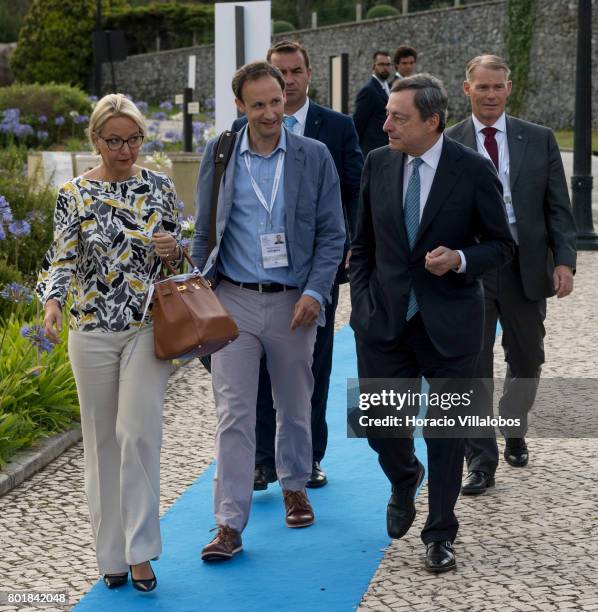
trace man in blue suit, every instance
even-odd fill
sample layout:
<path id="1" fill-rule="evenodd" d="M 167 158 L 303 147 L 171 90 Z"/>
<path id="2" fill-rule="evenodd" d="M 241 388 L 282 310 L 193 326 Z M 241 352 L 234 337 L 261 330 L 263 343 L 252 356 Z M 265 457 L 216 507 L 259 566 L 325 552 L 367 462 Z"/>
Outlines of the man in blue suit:
<path id="1" fill-rule="evenodd" d="M 386 118 L 386 107 L 390 91 L 387 81 L 390 76 L 392 66 L 390 56 L 387 51 L 376 51 L 373 55 L 372 76 L 365 85 L 361 88 L 356 97 L 353 117 L 359 138 L 360 147 L 365 158 L 371 150 L 388 145 L 388 137 L 383 128 Z"/>
<path id="2" fill-rule="evenodd" d="M 266 62 L 254 62 L 239 69 L 231 82 L 238 109 L 247 115 L 248 125 L 238 134 L 231 158 L 219 188 L 216 221 L 216 246 L 208 252 L 215 141 L 208 143 L 198 179 L 196 232 L 192 244 L 192 259 L 205 275 L 217 280 L 216 294 L 237 324 L 240 334 L 237 340 L 212 356 L 212 379 L 217 417 L 214 505 L 218 534 L 202 551 L 203 561 L 227 560 L 242 549 L 241 533 L 248 522 L 252 496 L 255 448 L 255 417 L 260 359 L 265 353 L 272 384 L 277 423 L 276 468 L 283 492 L 287 527 L 309 527 L 315 520 L 305 489 L 312 463 L 310 403 L 313 390 L 312 359 L 317 325 L 322 325 L 337 269 L 342 257 L 345 235 L 338 175 L 328 149 L 319 142 L 299 136 L 282 127 L 285 83 L 280 71 Z"/>
<path id="3" fill-rule="evenodd" d="M 312 72 L 308 53 L 300 43 L 281 41 L 270 47 L 266 59 L 281 71 L 285 80 L 285 123 L 292 124 L 293 133 L 316 139 L 325 144 L 332 156 L 339 176 L 347 236 L 344 255 L 332 291 L 332 299 L 325 309 L 326 324 L 318 328 L 312 366 L 314 381 L 314 391 L 312 397 L 312 436 L 313 454 L 312 473 L 307 486 L 313 489 L 327 484 L 327 477 L 320 464 L 326 452 L 328 433 L 326 419 L 326 411 L 332 360 L 335 315 L 339 293 L 339 284 L 347 281 L 345 265 L 349 242 L 355 227 L 363 158 L 358 144 L 356 131 L 351 118 L 322 106 L 309 99 L 307 95 Z M 276 480 L 274 443 L 276 424 L 271 387 L 265 360 L 262 358 L 257 406 L 256 439 L 256 464 L 254 480 L 254 490 L 265 490 L 268 484 Z M 246 123 L 246 117 L 234 121 L 232 129 L 238 132 Z"/>

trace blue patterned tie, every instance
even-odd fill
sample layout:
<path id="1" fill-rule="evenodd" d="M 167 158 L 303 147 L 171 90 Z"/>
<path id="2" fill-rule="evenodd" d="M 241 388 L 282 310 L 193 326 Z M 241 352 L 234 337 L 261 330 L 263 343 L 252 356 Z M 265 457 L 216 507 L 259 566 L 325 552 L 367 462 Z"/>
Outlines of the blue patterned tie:
<path id="1" fill-rule="evenodd" d="M 412 250 L 416 240 L 420 221 L 420 192 L 421 188 L 420 179 L 419 168 L 423 161 L 419 158 L 415 158 L 411 161 L 412 169 L 412 173 L 409 180 L 405 196 L 404 207 L 404 217 L 410 250 Z M 409 301 L 406 318 L 408 322 L 416 313 L 419 309 L 413 289 L 411 287 L 409 295 Z"/>
<path id="2" fill-rule="evenodd" d="M 293 116 L 284 116 L 283 120 L 286 126 L 289 130 L 290 131 L 294 133 L 294 127 L 298 122 L 298 120 Z"/>

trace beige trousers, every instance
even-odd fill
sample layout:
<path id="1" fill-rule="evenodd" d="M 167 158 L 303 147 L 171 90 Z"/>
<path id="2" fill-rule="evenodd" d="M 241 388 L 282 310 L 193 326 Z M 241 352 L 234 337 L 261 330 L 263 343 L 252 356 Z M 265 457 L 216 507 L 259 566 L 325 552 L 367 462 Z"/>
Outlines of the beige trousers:
<path id="1" fill-rule="evenodd" d="M 136 331 L 110 332 L 98 331 L 88 332 L 70 331 L 68 347 L 70 360 L 77 386 L 80 403 L 85 465 L 85 488 L 88 500 L 100 574 L 123 573 L 132 565 L 146 561 L 162 553 L 159 523 L 159 489 L 163 402 L 168 378 L 172 370 L 171 363 L 155 359 L 153 347 L 153 327 L 148 325 L 140 331 L 137 344 L 126 367 L 125 363 L 131 351 Z"/>
<path id="2" fill-rule="evenodd" d="M 215 290 L 219 299 L 239 327 L 240 335 L 235 341 L 212 356 L 212 380 L 218 421 L 216 435 L 216 470 L 214 480 L 214 510 L 216 523 L 242 531 L 247 523 L 251 507 L 255 459 L 255 438 L 256 406 L 261 355 L 266 355 L 276 413 L 275 461 L 277 474 L 282 488 L 295 491 L 304 489 L 312 468 L 311 419 L 311 399 L 314 381 L 311 366 L 316 333 L 316 325 L 290 330 L 294 307 L 300 295 L 298 290 L 276 293 L 259 293 L 222 281 Z"/>

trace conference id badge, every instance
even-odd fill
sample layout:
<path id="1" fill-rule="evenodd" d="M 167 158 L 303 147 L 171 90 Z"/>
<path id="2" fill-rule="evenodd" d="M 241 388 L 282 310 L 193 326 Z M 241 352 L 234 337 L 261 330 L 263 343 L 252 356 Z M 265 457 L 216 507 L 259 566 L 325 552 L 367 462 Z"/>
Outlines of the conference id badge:
<path id="1" fill-rule="evenodd" d="M 504 202 L 508 218 L 509 224 L 516 224 L 516 219 L 514 209 L 512 202 L 511 194 L 504 194 Z"/>
<path id="2" fill-rule="evenodd" d="M 283 267 L 288 267 L 288 258 L 286 246 L 286 236 L 285 232 L 279 232 L 260 235 L 262 255 L 262 262 L 264 269 Z"/>

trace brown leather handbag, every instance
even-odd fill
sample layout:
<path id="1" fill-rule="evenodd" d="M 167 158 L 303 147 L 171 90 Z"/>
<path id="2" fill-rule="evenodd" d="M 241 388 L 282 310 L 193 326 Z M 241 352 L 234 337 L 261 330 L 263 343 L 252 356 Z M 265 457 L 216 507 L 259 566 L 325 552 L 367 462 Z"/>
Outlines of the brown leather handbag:
<path id="1" fill-rule="evenodd" d="M 152 313 L 154 329 L 154 346 L 156 358 L 167 360 L 184 356 L 203 357 L 219 350 L 237 338 L 239 331 L 236 324 L 222 305 L 212 290 L 210 282 L 195 271 L 187 274 L 178 275 L 175 269 L 166 261 L 167 266 L 174 276 L 166 277 L 162 266 L 159 280 L 153 284 Z M 183 252 L 193 271 L 194 265 L 188 254 Z"/>

